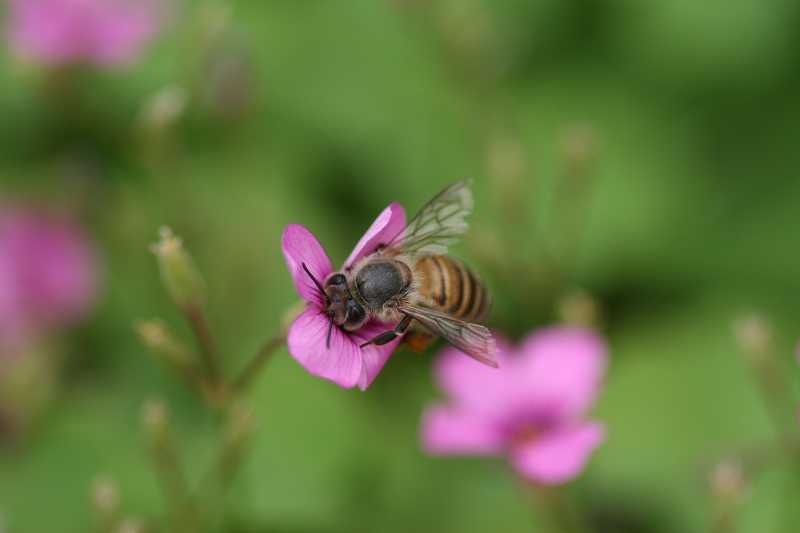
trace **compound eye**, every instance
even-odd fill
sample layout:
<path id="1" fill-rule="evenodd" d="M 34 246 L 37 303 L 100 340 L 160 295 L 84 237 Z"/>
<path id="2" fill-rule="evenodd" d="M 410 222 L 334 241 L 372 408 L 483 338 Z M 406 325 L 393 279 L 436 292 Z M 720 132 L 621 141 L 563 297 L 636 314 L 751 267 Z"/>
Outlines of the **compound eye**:
<path id="1" fill-rule="evenodd" d="M 326 284 L 330 286 L 346 286 L 346 278 L 343 274 L 339 274 L 335 274 L 329 278 Z"/>
<path id="2" fill-rule="evenodd" d="M 364 320 L 365 316 L 365 312 L 362 306 L 359 305 L 352 300 L 348 301 L 348 322 L 355 323 L 359 323 Z"/>

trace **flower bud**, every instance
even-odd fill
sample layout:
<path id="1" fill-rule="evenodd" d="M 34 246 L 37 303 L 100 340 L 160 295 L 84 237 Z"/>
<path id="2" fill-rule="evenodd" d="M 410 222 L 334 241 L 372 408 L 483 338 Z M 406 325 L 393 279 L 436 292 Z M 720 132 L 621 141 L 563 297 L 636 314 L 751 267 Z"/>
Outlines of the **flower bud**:
<path id="1" fill-rule="evenodd" d="M 146 530 L 145 526 L 142 520 L 135 518 L 130 517 L 122 520 L 116 529 L 115 528 L 115 533 L 144 533 Z"/>
<path id="2" fill-rule="evenodd" d="M 136 321 L 135 329 L 143 344 L 147 347 L 154 353 L 164 357 L 169 363 L 182 368 L 190 367 L 194 362 L 191 351 L 178 340 L 168 326 L 160 319 Z"/>
<path id="3" fill-rule="evenodd" d="M 795 406 L 796 399 L 791 381 L 788 377 L 784 363 L 776 354 L 773 327 L 764 316 L 753 313 L 734 321 L 733 331 L 743 357 L 749 366 L 766 407 L 779 434 L 786 452 L 792 454 L 796 453 L 797 442 L 789 428 L 794 428 L 796 419 Z"/>
<path id="4" fill-rule="evenodd" d="M 721 459 L 712 469 L 709 474 L 709 483 L 712 501 L 712 525 L 710 529 L 714 531 L 727 532 L 737 531 L 738 510 L 748 495 L 748 484 L 745 477 L 743 468 L 739 461 L 732 459 Z"/>
<path id="5" fill-rule="evenodd" d="M 734 324 L 734 334 L 739 345 L 745 354 L 755 361 L 763 359 L 767 357 L 772 345 L 772 330 L 770 325 L 764 317 L 758 314 L 752 313 L 737 320 Z"/>
<path id="6" fill-rule="evenodd" d="M 117 511 L 119 507 L 119 489 L 116 481 L 108 477 L 102 476 L 95 479 L 92 484 L 91 493 L 91 503 L 93 508 L 98 515 L 104 517 L 109 517 L 114 515 Z"/>
<path id="7" fill-rule="evenodd" d="M 169 419 L 166 406 L 161 400 L 149 400 L 143 405 L 142 412 L 142 424 L 148 435 L 156 445 L 162 441 L 167 435 Z"/>
<path id="8" fill-rule="evenodd" d="M 171 229 L 165 226 L 160 229 L 160 241 L 151 247 L 157 258 L 163 284 L 174 303 L 185 312 L 191 312 L 201 306 L 205 300 L 205 284 L 201 276 L 195 267 L 191 257 L 184 248 L 180 239 L 172 233 Z"/>
<path id="9" fill-rule="evenodd" d="M 740 502 L 746 495 L 748 486 L 741 463 L 734 460 L 726 459 L 718 462 L 713 468 L 709 476 L 709 481 L 712 492 L 717 499 L 733 504 Z"/>
<path id="10" fill-rule="evenodd" d="M 146 100 L 139 117 L 139 122 L 143 130 L 148 134 L 158 135 L 167 130 L 180 118 L 188 104 L 188 91 L 183 87 L 176 85 L 169 85 L 159 90 Z"/>
<path id="11" fill-rule="evenodd" d="M 591 126 L 578 124 L 569 128 L 563 133 L 561 141 L 561 149 L 564 158 L 573 169 L 583 169 L 594 160 L 596 152 L 595 134 Z"/>

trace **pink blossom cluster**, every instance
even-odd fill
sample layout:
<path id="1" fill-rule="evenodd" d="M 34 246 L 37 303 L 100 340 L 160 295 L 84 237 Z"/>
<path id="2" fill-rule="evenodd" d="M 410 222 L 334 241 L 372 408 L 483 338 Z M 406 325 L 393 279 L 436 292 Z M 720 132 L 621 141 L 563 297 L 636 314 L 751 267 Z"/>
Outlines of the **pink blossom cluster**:
<path id="1" fill-rule="evenodd" d="M 81 63 L 104 67 L 129 64 L 139 56 L 145 46 L 161 28 L 165 13 L 164 3 L 157 0 L 8 0 L 7 13 L 7 34 L 11 48 L 18 55 L 26 59 L 52 66 Z"/>
<path id="2" fill-rule="evenodd" d="M 0 207 L 0 346 L 14 346 L 55 328 L 68 325 L 85 316 L 94 300 L 97 281 L 97 270 L 94 253 L 83 231 L 72 222 L 35 211 Z"/>
<path id="3" fill-rule="evenodd" d="M 507 345 L 501 348 L 500 369 L 493 369 L 480 364 L 451 348 L 445 350 L 436 366 L 436 376 L 439 387 L 448 395 L 448 402 L 430 407 L 424 417 L 422 427 L 423 446 L 431 453 L 445 455 L 504 455 L 522 476 L 540 484 L 559 484 L 571 480 L 581 472 L 593 451 L 606 438 L 603 424 L 587 418 L 587 413 L 594 401 L 603 380 L 608 355 L 603 341 L 591 331 L 572 327 L 555 327 L 534 332 L 516 348 Z"/>

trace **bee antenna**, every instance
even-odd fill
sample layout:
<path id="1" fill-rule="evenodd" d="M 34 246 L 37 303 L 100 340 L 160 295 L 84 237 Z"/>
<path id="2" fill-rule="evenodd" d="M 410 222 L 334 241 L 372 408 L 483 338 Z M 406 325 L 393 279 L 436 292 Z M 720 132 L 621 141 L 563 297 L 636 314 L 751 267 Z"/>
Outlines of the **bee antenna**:
<path id="1" fill-rule="evenodd" d="M 330 343 L 332 331 L 334 323 L 333 318 L 334 317 L 330 316 L 329 328 L 328 329 L 326 341 L 326 348 L 330 350 Z"/>
<path id="2" fill-rule="evenodd" d="M 305 262 L 303 262 L 302 267 L 304 270 L 312 280 L 322 295 L 327 299 L 327 295 L 321 283 L 317 279 L 311 272 L 308 268 Z"/>

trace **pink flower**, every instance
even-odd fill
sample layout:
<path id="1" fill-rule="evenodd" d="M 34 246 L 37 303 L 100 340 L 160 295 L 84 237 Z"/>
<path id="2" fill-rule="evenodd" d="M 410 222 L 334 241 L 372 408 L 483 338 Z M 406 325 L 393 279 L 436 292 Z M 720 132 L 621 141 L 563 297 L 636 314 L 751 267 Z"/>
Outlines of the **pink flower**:
<path id="1" fill-rule="evenodd" d="M 321 283 L 334 271 L 331 261 L 318 241 L 305 227 L 292 223 L 284 231 L 282 238 L 282 249 L 296 289 L 300 295 L 307 303 L 306 309 L 290 326 L 287 339 L 289 353 L 311 374 L 334 382 L 343 387 L 349 388 L 357 385 L 363 391 L 369 386 L 383 367 L 399 341 L 397 340 L 382 346 L 371 345 L 360 349 L 361 344 L 392 327 L 372 319 L 357 331 L 346 331 L 337 327 L 330 328 L 331 320 L 325 312 L 325 298 L 303 266 Z M 361 258 L 375 251 L 380 244 L 387 242 L 405 227 L 405 211 L 399 204 L 393 203 L 380 214 L 357 244 L 345 263 L 345 267 L 351 266 Z M 329 347 L 326 339 L 330 330 L 331 334 Z"/>
<path id="2" fill-rule="evenodd" d="M 96 268 L 94 256 L 85 237 L 79 228 L 70 223 L 31 212 L 9 209 L 0 209 L 0 345 L 10 345 L 51 328 L 70 324 L 84 316 L 92 303 L 96 287 Z"/>
<path id="3" fill-rule="evenodd" d="M 82 62 L 105 67 L 133 62 L 158 30 L 165 13 L 157 0 L 8 0 L 8 34 L 11 46 L 18 55 L 53 66 Z"/>
<path id="4" fill-rule="evenodd" d="M 446 349 L 437 364 L 436 375 L 439 385 L 450 397 L 450 404 L 433 406 L 425 414 L 422 426 L 423 445 L 430 453 L 448 455 L 506 455 L 513 466 L 523 476 L 540 484 L 559 484 L 571 480 L 581 472 L 591 453 L 604 439 L 604 425 L 586 419 L 585 414 L 593 402 L 604 375 L 607 355 L 605 345 L 592 331 L 576 328 L 558 327 L 539 331 L 531 335 L 516 350 L 500 346 L 500 369 L 487 368 L 452 348 Z"/>

